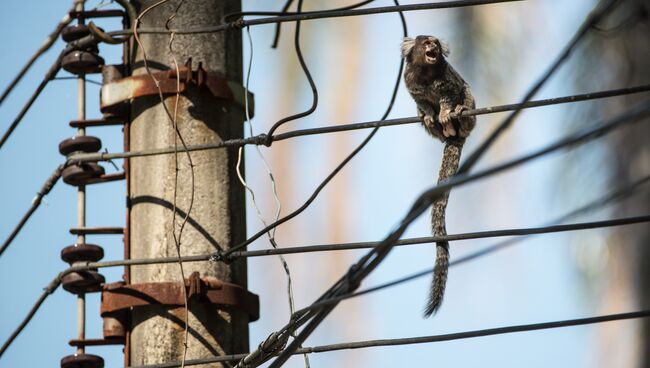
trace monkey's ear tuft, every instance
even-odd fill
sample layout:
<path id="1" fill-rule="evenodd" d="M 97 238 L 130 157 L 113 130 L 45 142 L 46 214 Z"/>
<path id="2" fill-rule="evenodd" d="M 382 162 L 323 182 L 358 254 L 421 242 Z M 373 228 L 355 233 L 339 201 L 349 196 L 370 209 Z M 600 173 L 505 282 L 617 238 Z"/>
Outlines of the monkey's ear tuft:
<path id="1" fill-rule="evenodd" d="M 439 42 L 442 54 L 446 57 L 449 56 L 450 52 L 450 50 L 449 46 L 446 42 L 442 40 L 438 40 Z"/>
<path id="2" fill-rule="evenodd" d="M 415 44 L 415 40 L 413 38 L 409 37 L 404 37 L 401 44 L 401 54 L 403 58 L 407 58 L 411 53 L 413 49 Z"/>

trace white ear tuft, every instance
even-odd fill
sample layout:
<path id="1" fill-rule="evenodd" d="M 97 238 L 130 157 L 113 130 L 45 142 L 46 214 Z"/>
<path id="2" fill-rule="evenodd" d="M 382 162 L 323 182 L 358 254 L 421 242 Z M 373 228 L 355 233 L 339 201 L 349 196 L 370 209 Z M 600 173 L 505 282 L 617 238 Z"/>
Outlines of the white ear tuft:
<path id="1" fill-rule="evenodd" d="M 415 40 L 413 38 L 409 37 L 404 37 L 401 44 L 401 54 L 403 58 L 406 58 L 411 52 L 412 51 L 415 44 Z"/>
<path id="2" fill-rule="evenodd" d="M 439 40 L 440 45 L 442 54 L 446 57 L 449 56 L 450 52 L 449 46 L 448 45 L 445 41 L 441 40 Z"/>

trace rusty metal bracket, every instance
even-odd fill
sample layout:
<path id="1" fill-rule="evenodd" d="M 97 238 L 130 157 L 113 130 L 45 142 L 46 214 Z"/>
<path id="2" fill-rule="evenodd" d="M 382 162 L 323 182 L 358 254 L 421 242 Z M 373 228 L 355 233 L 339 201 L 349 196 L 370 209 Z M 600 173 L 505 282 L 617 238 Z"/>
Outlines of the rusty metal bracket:
<path id="1" fill-rule="evenodd" d="M 121 311 L 130 309 L 134 307 L 145 307 L 149 305 L 160 305 L 172 307 L 179 307 L 184 305 L 184 295 L 179 282 L 168 282 L 146 283 L 126 285 L 122 282 L 103 285 L 100 311 L 102 317 L 110 317 Z M 193 272 L 185 282 L 189 299 L 192 299 L 222 307 L 242 310 L 250 316 L 250 322 L 259 319 L 259 300 L 258 296 L 235 284 L 223 282 L 215 278 L 209 277 L 200 277 L 198 272 Z"/>
<path id="2" fill-rule="evenodd" d="M 244 108 L 245 102 L 244 87 L 239 83 L 227 80 L 225 76 L 219 73 L 207 72 L 200 62 L 196 71 L 192 70 L 190 58 L 184 66 L 179 67 L 178 71 L 174 69 L 147 74 L 122 78 L 103 85 L 100 92 L 100 110 L 104 112 L 109 111 L 114 106 L 126 101 L 145 96 L 157 96 L 161 91 L 163 95 L 168 95 L 186 92 L 190 86 L 209 91 L 213 97 L 234 103 Z M 254 95 L 248 91 L 249 114 L 253 116 Z"/>

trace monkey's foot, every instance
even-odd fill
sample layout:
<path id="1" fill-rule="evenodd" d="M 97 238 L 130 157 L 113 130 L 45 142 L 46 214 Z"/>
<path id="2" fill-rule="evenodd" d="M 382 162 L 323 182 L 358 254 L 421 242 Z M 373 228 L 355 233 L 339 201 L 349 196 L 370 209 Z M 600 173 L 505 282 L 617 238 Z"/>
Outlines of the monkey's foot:
<path id="1" fill-rule="evenodd" d="M 422 118 L 422 120 L 425 126 L 433 128 L 435 121 L 432 115 L 424 115 Z"/>

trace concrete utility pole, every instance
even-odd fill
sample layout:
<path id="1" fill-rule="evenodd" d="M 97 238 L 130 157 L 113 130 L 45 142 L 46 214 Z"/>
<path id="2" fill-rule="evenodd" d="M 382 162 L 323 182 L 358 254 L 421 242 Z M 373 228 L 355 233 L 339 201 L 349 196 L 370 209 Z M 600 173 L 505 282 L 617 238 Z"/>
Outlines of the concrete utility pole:
<path id="1" fill-rule="evenodd" d="M 181 246 L 182 255 L 198 255 L 226 249 L 246 239 L 244 191 L 236 176 L 237 149 L 219 149 L 192 153 L 195 181 L 194 202 L 189 223 L 185 226 Z M 172 230 L 172 207 L 175 185 L 175 155 L 132 158 L 130 162 L 130 258 L 149 258 L 177 256 Z M 184 308 L 154 307 L 133 310 L 128 350 L 131 365 L 159 363 L 182 359 L 184 331 Z M 248 314 L 238 309 L 222 309 L 192 299 L 190 303 L 190 328 L 187 359 L 248 352 Z M 243 137 L 243 109 L 235 104 L 216 99 L 206 90 L 191 89 L 179 97 L 178 126 L 187 144 L 202 144 Z M 242 84 L 242 43 L 239 29 L 209 34 L 174 35 L 173 53 L 181 66 L 191 57 L 195 68 L 200 61 L 208 72 L 219 72 Z M 174 129 L 157 96 L 137 98 L 132 104 L 132 121 L 130 131 L 130 150 L 140 150 L 174 146 Z M 171 29 L 187 28 L 218 24 L 224 14 L 241 11 L 241 1 L 195 0 L 184 2 L 170 24 Z M 184 264 L 185 278 L 197 270 L 202 277 L 214 277 L 222 281 L 247 287 L 246 262 L 242 259 L 229 264 L 218 262 L 198 262 Z M 140 38 L 146 53 L 149 67 L 155 72 L 175 68 L 169 48 L 170 36 L 165 34 L 141 34 Z M 180 282 L 181 276 L 178 263 L 160 265 L 132 266 L 130 271 L 131 283 Z M 185 152 L 178 154 L 179 169 L 177 191 L 178 225 L 189 209 L 192 188 L 189 164 Z M 172 0 L 146 13 L 140 24 L 141 28 L 162 28 L 179 4 L 179 0 Z M 137 47 L 132 75 L 145 75 L 142 49 Z M 134 5 L 140 14 L 159 0 L 133 0 Z M 165 102 L 173 113 L 175 95 L 165 95 Z"/>

